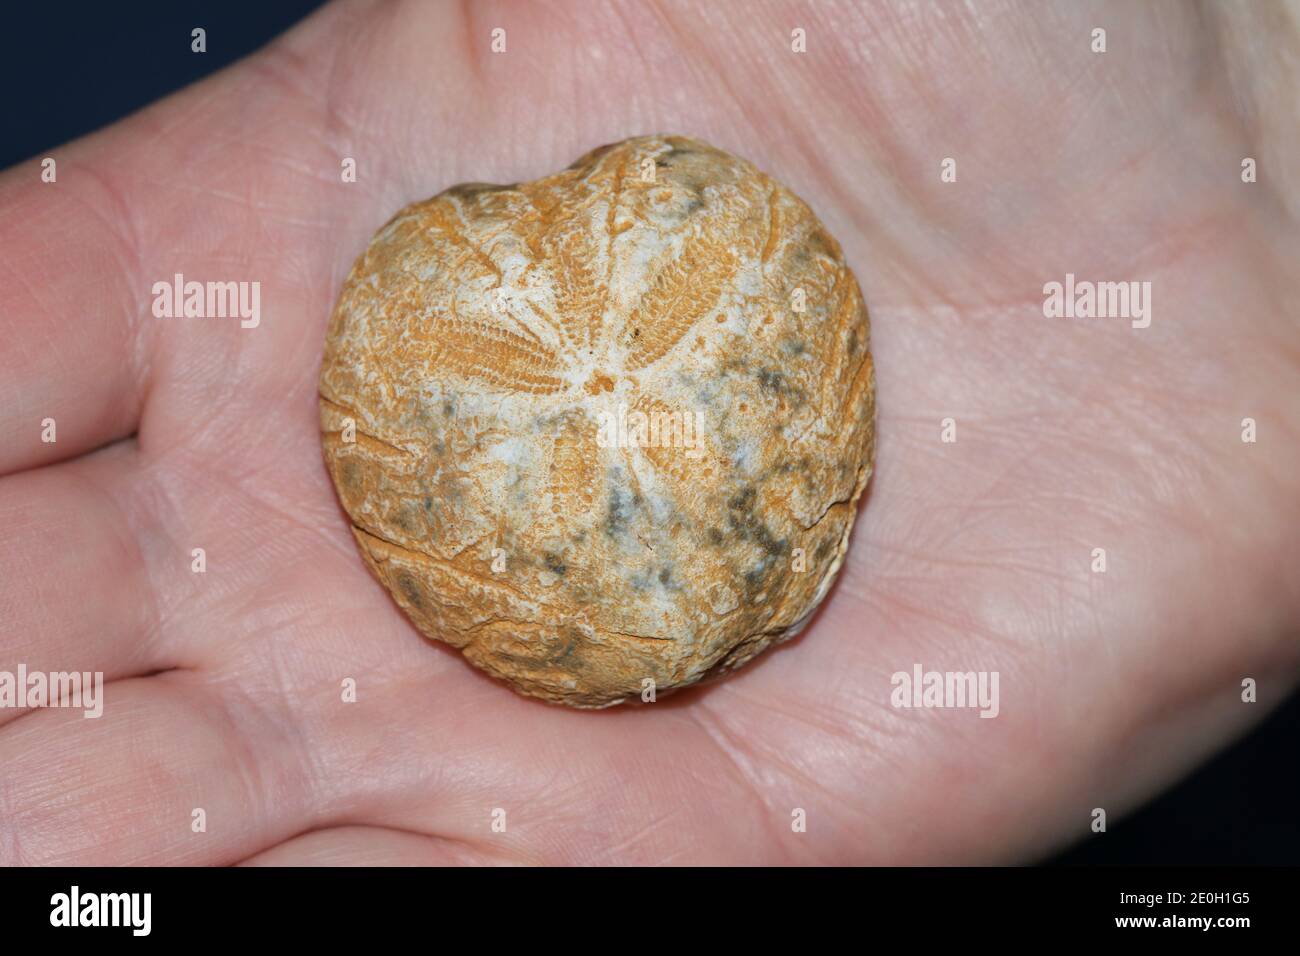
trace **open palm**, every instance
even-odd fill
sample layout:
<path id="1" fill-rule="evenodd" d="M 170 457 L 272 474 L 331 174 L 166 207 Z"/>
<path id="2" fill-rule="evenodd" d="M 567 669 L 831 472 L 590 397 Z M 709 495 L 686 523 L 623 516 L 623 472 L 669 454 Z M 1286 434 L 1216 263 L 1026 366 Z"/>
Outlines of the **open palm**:
<path id="1" fill-rule="evenodd" d="M 33 162 L 0 178 L 0 473 L 0 669 L 103 671 L 109 684 L 101 720 L 70 710 L 0 710 L 0 862 L 961 862 L 1021 860 L 1088 833 L 1093 807 L 1121 813 L 1230 739 L 1288 691 L 1297 673 L 1300 366 L 1295 182 L 1282 179 L 1295 147 L 1296 22 L 1280 4 L 1216 14 L 1183 4 L 1052 9 L 725 4 L 350 4 L 328 7 L 260 54 L 126 121 L 56 152 L 58 183 L 41 184 Z M 401 206 L 464 180 L 515 182 L 553 172 L 596 145 L 651 131 L 691 134 L 749 159 L 806 198 L 841 242 L 871 311 L 878 382 L 878 465 L 840 582 L 806 634 L 727 680 L 644 705 L 581 713 L 522 698 L 418 635 L 363 566 L 321 460 L 315 391 L 326 321 L 345 272 L 375 229 Z M 152 316 L 150 287 L 179 273 L 188 279 L 261 282 L 261 322 Z M 1000 673 L 1000 713 L 891 707 L 891 674 L 924 669 Z M 1150 281 L 1153 319 L 1044 317 L 1043 286 L 1070 273 L 1085 281 Z M 1241 680 L 1257 680 L 1261 704 L 1242 704 Z M 1242 182 L 1243 158 L 1256 159 L 1259 182 Z M 1097 26 L 1107 29 L 1107 53 L 1089 49 Z M 791 51 L 792 29 L 806 30 L 807 53 Z M 506 52 L 491 53 L 493 28 L 505 28 Z M 1258 441 L 1242 442 L 1242 419 L 1256 420 Z M 57 442 L 40 441 L 45 418 L 57 422 Z"/>

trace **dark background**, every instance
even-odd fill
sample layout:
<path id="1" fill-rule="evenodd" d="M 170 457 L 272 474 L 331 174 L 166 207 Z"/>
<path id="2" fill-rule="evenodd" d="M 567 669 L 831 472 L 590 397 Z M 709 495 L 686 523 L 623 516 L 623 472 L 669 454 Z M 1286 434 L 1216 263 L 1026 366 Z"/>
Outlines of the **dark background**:
<path id="1" fill-rule="evenodd" d="M 250 53 L 322 4 L 317 0 L 191 2 L 172 0 L 118 4 L 25 4 L 8 9 L 0 37 L 0 84 L 5 108 L 0 120 L 0 170 L 114 121 Z M 1300 695 L 1294 695 L 1259 728 L 1144 809 L 1048 862 L 1059 864 L 1300 864 Z M 207 30 L 207 53 L 191 53 L 190 30 L 200 26 Z"/>

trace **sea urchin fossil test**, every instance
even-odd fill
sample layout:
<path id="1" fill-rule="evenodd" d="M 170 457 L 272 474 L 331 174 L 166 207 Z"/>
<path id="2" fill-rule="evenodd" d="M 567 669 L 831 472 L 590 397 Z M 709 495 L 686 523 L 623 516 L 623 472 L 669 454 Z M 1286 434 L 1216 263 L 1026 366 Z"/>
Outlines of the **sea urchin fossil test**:
<path id="1" fill-rule="evenodd" d="M 599 707 L 637 696 L 652 682 L 658 693 L 743 665 L 766 647 L 796 634 L 824 597 L 843 559 L 857 503 L 872 471 L 874 384 L 866 308 L 838 245 L 803 201 L 743 160 L 689 138 L 651 135 L 596 149 L 560 173 L 519 185 L 464 184 L 405 208 L 380 230 L 349 273 L 332 318 L 319 387 L 326 462 L 366 563 L 421 632 L 460 648 L 471 662 L 529 695 L 582 707 Z"/>

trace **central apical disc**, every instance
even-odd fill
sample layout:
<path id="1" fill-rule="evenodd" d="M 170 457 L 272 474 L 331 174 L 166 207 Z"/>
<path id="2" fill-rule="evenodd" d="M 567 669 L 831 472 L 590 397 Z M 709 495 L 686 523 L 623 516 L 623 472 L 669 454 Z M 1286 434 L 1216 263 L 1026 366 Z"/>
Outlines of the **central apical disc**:
<path id="1" fill-rule="evenodd" d="M 422 633 L 460 647 L 472 662 L 530 695 L 579 706 L 600 706 L 697 681 L 710 672 L 739 666 L 773 642 L 792 636 L 824 596 L 842 560 L 857 501 L 871 472 L 874 404 L 866 309 L 838 245 L 804 203 L 746 162 L 694 140 L 673 136 L 637 138 L 595 150 L 561 173 L 514 187 L 469 183 L 405 208 L 379 231 L 348 277 L 332 319 L 320 385 L 326 461 L 367 563 Z"/>

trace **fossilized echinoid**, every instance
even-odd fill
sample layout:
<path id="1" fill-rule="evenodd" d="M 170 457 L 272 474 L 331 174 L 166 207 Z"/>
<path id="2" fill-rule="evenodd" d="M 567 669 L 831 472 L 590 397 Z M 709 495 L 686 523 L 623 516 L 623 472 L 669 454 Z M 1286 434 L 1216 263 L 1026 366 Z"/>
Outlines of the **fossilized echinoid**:
<path id="1" fill-rule="evenodd" d="M 825 595 L 842 561 L 873 456 L 874 385 L 866 308 L 838 245 L 803 201 L 743 160 L 689 138 L 652 135 L 594 150 L 560 173 L 519 185 L 465 184 L 403 209 L 378 232 L 350 272 L 332 317 L 320 383 L 324 456 L 366 563 L 421 632 L 461 648 L 470 661 L 529 695 L 586 708 L 616 703 L 653 685 L 659 693 L 744 664 L 766 647 L 796 634 Z"/>

